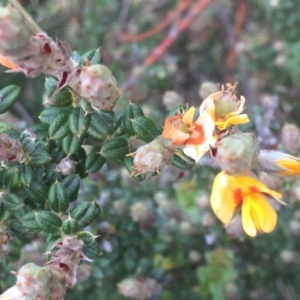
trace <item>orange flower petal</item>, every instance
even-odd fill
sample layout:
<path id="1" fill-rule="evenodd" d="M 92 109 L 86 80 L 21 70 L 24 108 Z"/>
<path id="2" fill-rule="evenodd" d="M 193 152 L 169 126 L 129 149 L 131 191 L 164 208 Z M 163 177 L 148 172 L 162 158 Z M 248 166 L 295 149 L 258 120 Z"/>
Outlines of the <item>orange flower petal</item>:
<path id="1" fill-rule="evenodd" d="M 1 64 L 6 67 L 13 70 L 21 68 L 19 66 L 13 63 L 5 56 L 0 55 L 0 64 Z"/>

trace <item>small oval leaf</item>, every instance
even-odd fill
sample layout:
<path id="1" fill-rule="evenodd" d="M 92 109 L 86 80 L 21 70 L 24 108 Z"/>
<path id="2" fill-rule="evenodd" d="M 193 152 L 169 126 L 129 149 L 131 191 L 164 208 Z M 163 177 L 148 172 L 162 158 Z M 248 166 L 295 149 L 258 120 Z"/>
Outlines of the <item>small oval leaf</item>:
<path id="1" fill-rule="evenodd" d="M 2 114 L 8 111 L 14 104 L 17 100 L 17 96 L 18 97 L 20 93 L 20 89 L 18 86 L 14 85 L 10 85 L 0 90 L 0 114 Z"/>
<path id="2" fill-rule="evenodd" d="M 61 182 L 64 186 L 68 195 L 69 199 L 71 202 L 76 200 L 78 196 L 78 192 L 80 187 L 80 181 L 81 183 L 79 176 L 75 174 L 71 174 L 71 175 L 66 176 Z"/>
<path id="3" fill-rule="evenodd" d="M 92 149 L 88 155 L 85 162 L 85 167 L 87 172 L 92 173 L 96 172 L 101 169 L 104 164 L 106 160 L 100 153 L 100 147 L 96 147 Z"/>
<path id="4" fill-rule="evenodd" d="M 88 129 L 89 126 L 91 122 L 91 115 L 90 113 L 86 113 L 82 108 L 78 107 L 76 107 L 71 113 L 68 120 L 70 129 L 73 134 L 79 137 L 83 135 Z"/>
<path id="5" fill-rule="evenodd" d="M 154 140 L 157 136 L 158 135 L 158 131 L 156 125 L 151 119 L 144 117 L 138 117 L 134 119 L 132 123 L 134 132 L 135 132 L 136 136 L 140 138 L 143 141 L 147 143 L 149 143 Z"/>
<path id="6" fill-rule="evenodd" d="M 73 208 L 70 213 L 70 216 L 78 222 L 80 228 L 83 228 L 87 226 L 100 214 L 101 210 L 100 206 L 97 203 L 93 202 L 86 202 L 81 204 L 74 207 Z"/>
<path id="7" fill-rule="evenodd" d="M 79 229 L 79 225 L 77 221 L 71 218 L 69 218 L 63 222 L 62 229 L 65 234 L 71 235 L 77 233 Z"/>
<path id="8" fill-rule="evenodd" d="M 69 205 L 69 198 L 65 187 L 62 183 L 58 182 L 54 182 L 49 189 L 48 194 L 48 200 L 49 206 L 53 211 L 58 212 L 65 212 L 67 209 Z"/>
<path id="9" fill-rule="evenodd" d="M 39 226 L 44 232 L 51 233 L 55 233 L 60 230 L 60 229 L 62 225 L 62 221 L 58 216 L 51 212 L 45 211 L 39 211 L 41 212 L 36 213 L 35 217 L 36 221 Z"/>
<path id="10" fill-rule="evenodd" d="M 104 157 L 108 159 L 121 159 L 125 157 L 129 152 L 129 148 L 127 140 L 126 140 L 123 138 L 118 137 L 110 140 L 103 144 L 102 148 L 101 149 L 100 154 Z"/>
<path id="11" fill-rule="evenodd" d="M 59 114 L 53 121 L 50 125 L 48 132 L 49 134 L 51 139 L 56 140 L 61 139 L 70 134 L 69 124 L 68 121 L 69 115 L 64 113 L 65 114 Z"/>

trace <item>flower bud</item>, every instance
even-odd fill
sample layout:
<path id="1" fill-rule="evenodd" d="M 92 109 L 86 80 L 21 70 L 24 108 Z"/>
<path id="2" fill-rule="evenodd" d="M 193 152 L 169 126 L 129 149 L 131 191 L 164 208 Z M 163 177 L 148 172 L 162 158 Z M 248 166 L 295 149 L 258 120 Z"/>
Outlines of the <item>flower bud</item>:
<path id="1" fill-rule="evenodd" d="M 207 194 L 201 193 L 196 200 L 196 203 L 199 208 L 202 209 L 208 208 L 210 206 L 209 197 Z"/>
<path id="2" fill-rule="evenodd" d="M 133 221 L 137 222 L 143 227 L 148 227 L 153 220 L 154 218 L 154 214 L 153 209 L 150 203 L 148 202 L 139 202 L 130 207 L 130 213 Z"/>
<path id="3" fill-rule="evenodd" d="M 199 93 L 200 97 L 204 99 L 210 95 L 217 92 L 218 91 L 220 86 L 218 84 L 211 82 L 207 81 L 202 83 L 199 89 Z"/>
<path id="4" fill-rule="evenodd" d="M 9 5 L 6 7 L 0 7 L 0 36 L 1 40 L 0 49 L 0 53 L 5 55 L 9 55 L 11 51 L 15 51 L 25 46 L 29 40 L 30 36 L 31 36 L 32 32 L 30 28 L 26 22 L 24 18 L 18 10 Z"/>
<path id="5" fill-rule="evenodd" d="M 188 221 L 184 221 L 179 224 L 179 228 L 182 233 L 187 236 L 193 236 L 197 233 L 197 229 L 196 228 L 193 224 Z"/>
<path id="6" fill-rule="evenodd" d="M 120 294 L 126 297 L 133 299 L 145 300 L 151 298 L 154 294 L 156 291 L 158 287 L 158 283 L 154 280 L 149 278 L 127 278 L 118 284 L 118 287 Z"/>
<path id="7" fill-rule="evenodd" d="M 113 109 L 115 105 L 117 100 L 121 96 L 121 91 L 117 84 L 116 78 L 112 74 L 109 68 L 101 64 L 86 66 L 82 68 L 75 84 L 78 89 L 81 96 L 86 98 L 92 103 L 95 108 L 109 110 Z"/>
<path id="8" fill-rule="evenodd" d="M 196 264 L 200 262 L 202 258 L 202 256 L 200 252 L 193 250 L 192 249 L 189 253 L 189 259 L 191 262 Z"/>
<path id="9" fill-rule="evenodd" d="M 123 199 L 119 199 L 121 200 L 114 201 L 113 204 L 115 210 L 118 215 L 122 216 L 126 215 L 126 214 L 128 210 L 128 206 L 125 200 Z M 127 173 L 128 175 L 128 172 Z"/>
<path id="10" fill-rule="evenodd" d="M 164 93 L 163 98 L 163 103 L 167 109 L 168 110 L 170 111 L 174 109 L 179 106 L 184 104 L 183 101 L 182 97 L 176 92 L 174 91 L 168 91 Z"/>
<path id="11" fill-rule="evenodd" d="M 76 163 L 68 158 L 65 158 L 61 160 L 59 164 L 56 165 L 56 170 L 61 173 L 65 176 L 75 173 L 76 169 Z"/>
<path id="12" fill-rule="evenodd" d="M 1 134 L 0 137 L 0 161 L 8 162 L 17 162 L 21 160 L 23 156 L 23 151 L 20 142 L 16 140 L 12 140 L 9 136 L 5 134 Z"/>
<path id="13" fill-rule="evenodd" d="M 0 231 L 0 258 L 4 256 L 7 256 L 9 249 L 9 241 L 11 238 L 10 234 L 6 231 Z"/>
<path id="14" fill-rule="evenodd" d="M 237 175 L 242 174 L 246 172 L 255 166 L 257 162 L 257 158 L 259 151 L 259 147 L 255 135 L 250 133 L 237 133 L 226 137 L 217 142 L 214 149 L 212 151 L 213 156 L 222 169 L 231 175 Z"/>
<path id="15" fill-rule="evenodd" d="M 240 299 L 240 294 L 237 286 L 234 282 L 230 282 L 226 284 L 224 288 L 224 294 L 227 300 L 235 299 Z"/>
<path id="16" fill-rule="evenodd" d="M 283 127 L 281 133 L 281 140 L 283 144 L 287 151 L 292 153 L 296 153 L 299 148 L 300 135 L 300 131 L 298 127 L 296 125 L 292 124 L 287 124 L 286 122 Z"/>
<path id="17" fill-rule="evenodd" d="M 216 219 L 214 217 L 210 212 L 207 212 L 202 216 L 201 221 L 202 226 L 208 228 L 212 227 L 216 223 Z"/>
<path id="18" fill-rule="evenodd" d="M 282 175 L 291 176 L 300 174 L 300 159 L 296 157 L 278 151 L 266 150 L 260 150 L 258 158 L 258 165 L 260 169 L 269 174 L 276 175 Z"/>
<path id="19" fill-rule="evenodd" d="M 281 260 L 286 264 L 292 264 L 295 260 L 295 253 L 289 250 L 285 249 L 281 251 L 280 256 Z"/>
<path id="20" fill-rule="evenodd" d="M 300 222 L 298 220 L 292 219 L 289 223 L 289 228 L 292 235 L 299 235 L 300 231 Z"/>
<path id="21" fill-rule="evenodd" d="M 154 172 L 158 172 L 166 165 L 170 165 L 172 161 L 174 154 L 175 150 L 170 141 L 160 138 L 158 138 L 150 143 L 139 147 L 136 152 L 129 154 L 134 157 L 133 175 L 145 174 L 147 176 Z"/>

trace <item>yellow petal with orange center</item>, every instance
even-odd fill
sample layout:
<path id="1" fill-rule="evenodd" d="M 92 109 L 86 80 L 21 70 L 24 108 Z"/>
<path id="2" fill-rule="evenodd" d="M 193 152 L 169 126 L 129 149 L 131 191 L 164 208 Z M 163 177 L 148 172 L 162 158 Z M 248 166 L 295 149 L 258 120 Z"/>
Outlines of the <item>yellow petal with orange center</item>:
<path id="1" fill-rule="evenodd" d="M 18 69 L 19 69 L 19 66 L 13 63 L 5 56 L 0 55 L 0 64 L 1 64 L 6 67 L 13 70 Z"/>
<path id="2" fill-rule="evenodd" d="M 244 197 L 244 200 L 242 208 L 242 219 L 243 227 L 245 231 L 248 235 L 253 237 L 256 235 L 257 231 L 262 232 L 268 233 L 273 231 L 276 226 L 277 220 L 277 214 L 271 204 L 267 200 L 267 199 L 260 194 L 253 194 Z"/>
<path id="3" fill-rule="evenodd" d="M 182 119 L 182 123 L 186 124 L 190 126 L 192 125 L 195 112 L 195 107 L 190 107 L 188 111 L 183 115 Z"/>
<path id="4" fill-rule="evenodd" d="M 236 211 L 238 206 L 240 206 L 242 200 L 241 187 L 234 177 L 229 175 L 222 171 L 215 178 L 213 183 L 210 201 L 211 206 L 216 216 L 220 219 L 222 223 L 227 224 L 230 222 Z"/>
<path id="5" fill-rule="evenodd" d="M 216 127 L 221 130 L 225 130 L 228 126 L 233 125 L 244 124 L 250 121 L 247 115 L 245 114 L 241 114 L 243 115 L 234 115 L 230 117 L 224 117 L 224 120 L 216 120 L 215 123 Z"/>
<path id="6" fill-rule="evenodd" d="M 277 163 L 278 164 L 283 167 L 287 169 L 285 170 L 279 171 L 278 173 L 282 175 L 299 175 L 300 173 L 300 162 L 297 160 L 278 160 Z"/>
<path id="7" fill-rule="evenodd" d="M 274 199 L 283 204 L 286 204 L 280 199 L 282 198 L 282 194 L 270 189 L 265 185 L 259 181 L 254 178 L 247 176 L 234 176 L 236 182 L 242 189 L 243 196 L 244 195 L 255 193 L 253 192 L 263 194 L 270 198 Z"/>

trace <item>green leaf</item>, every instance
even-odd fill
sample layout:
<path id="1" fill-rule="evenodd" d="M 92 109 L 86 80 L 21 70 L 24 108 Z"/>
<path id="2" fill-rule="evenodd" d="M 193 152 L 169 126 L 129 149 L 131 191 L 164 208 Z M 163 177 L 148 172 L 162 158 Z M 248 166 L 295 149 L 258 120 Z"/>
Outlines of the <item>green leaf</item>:
<path id="1" fill-rule="evenodd" d="M 17 96 L 18 97 L 20 93 L 20 89 L 18 86 L 14 85 L 10 85 L 0 90 L 0 114 L 2 114 L 8 111 L 14 104 L 17 100 Z"/>
<path id="2" fill-rule="evenodd" d="M 71 133 L 69 128 L 68 117 L 69 119 L 69 114 L 65 113 L 63 114 L 59 114 L 53 121 L 50 125 L 48 132 L 51 139 L 57 140 L 63 138 Z"/>
<path id="3" fill-rule="evenodd" d="M 23 139 L 22 144 L 22 148 L 25 153 L 29 154 L 35 150 L 35 144 L 34 140 L 30 137 L 27 137 Z"/>
<path id="4" fill-rule="evenodd" d="M 30 130 L 36 135 L 36 139 L 39 140 L 40 140 L 48 136 L 48 128 L 49 128 L 47 124 L 43 124 L 41 123 L 39 124 L 34 124 L 34 125 L 29 127 L 29 131 Z"/>
<path id="5" fill-rule="evenodd" d="M 82 231 L 78 233 L 77 236 L 78 239 L 83 241 L 85 245 L 89 245 L 93 243 L 95 240 L 96 236 L 95 236 L 91 233 L 86 231 Z"/>
<path id="6" fill-rule="evenodd" d="M 29 187 L 25 186 L 23 186 L 23 188 L 29 199 L 34 202 L 44 204 L 47 199 L 47 193 L 48 189 L 46 185 L 40 181 L 34 180 L 30 183 Z"/>
<path id="7" fill-rule="evenodd" d="M 38 166 L 42 165 L 46 163 L 50 160 L 50 157 L 47 151 L 37 149 L 34 151 L 29 155 L 30 159 L 30 164 L 34 166 Z"/>
<path id="8" fill-rule="evenodd" d="M 79 225 L 77 221 L 71 218 L 69 218 L 63 222 L 62 229 L 65 234 L 71 235 L 77 233 L 79 229 Z"/>
<path id="9" fill-rule="evenodd" d="M 35 215 L 33 211 L 31 211 L 22 216 L 20 222 L 21 220 L 22 225 L 27 229 L 31 231 L 35 231 L 36 230 L 40 231 L 41 229 L 36 220 Z"/>
<path id="10" fill-rule="evenodd" d="M 129 148 L 127 140 L 126 140 L 123 138 L 118 137 L 110 140 L 103 144 L 102 148 L 101 149 L 100 154 L 104 157 L 108 159 L 121 159 L 125 157 L 129 152 Z"/>
<path id="11" fill-rule="evenodd" d="M 58 148 L 55 148 L 51 154 L 51 158 L 53 163 L 57 164 L 66 156 L 64 152 L 60 149 L 62 148 L 56 147 Z"/>
<path id="12" fill-rule="evenodd" d="M 134 158 L 131 156 L 126 156 L 123 161 L 126 168 L 128 170 L 129 174 L 132 174 L 133 170 L 134 161 L 133 163 Z M 138 182 L 146 180 L 146 176 L 144 175 L 136 175 L 131 177 L 138 181 L 140 181 Z"/>
<path id="13" fill-rule="evenodd" d="M 33 169 L 31 165 L 27 165 L 25 164 L 20 167 L 20 179 L 22 184 L 28 186 L 29 186 L 30 182 L 32 181 L 33 177 L 34 174 Z"/>
<path id="14" fill-rule="evenodd" d="M 3 198 L 4 200 L 5 209 L 7 209 L 9 211 L 14 212 L 18 210 L 23 204 L 19 198 L 16 195 L 12 194 L 5 194 Z"/>
<path id="15" fill-rule="evenodd" d="M 137 105 L 133 103 L 129 103 L 129 105 L 125 108 L 124 113 L 123 120 L 126 132 L 130 135 L 135 135 L 135 132 L 133 128 L 132 122 L 135 118 L 144 116 L 144 114 L 141 108 Z"/>
<path id="16" fill-rule="evenodd" d="M 0 220 L 2 220 L 4 216 L 5 212 L 5 207 L 3 202 L 0 202 Z"/>
<path id="17" fill-rule="evenodd" d="M 7 131 L 8 127 L 7 127 L 6 123 L 0 121 L 0 134 L 1 134 Z"/>
<path id="18" fill-rule="evenodd" d="M 71 105 L 73 101 L 74 95 L 71 89 L 69 88 L 63 88 L 63 89 L 53 95 L 52 94 L 48 96 L 46 94 L 44 101 L 52 106 L 59 107 L 67 107 Z"/>
<path id="19" fill-rule="evenodd" d="M 69 127 L 72 133 L 77 136 L 79 137 L 83 135 L 88 129 L 89 126 L 91 122 L 91 118 L 92 118 L 90 113 L 86 113 L 82 108 L 78 107 L 74 108 L 69 116 L 68 123 L 69 121 Z"/>
<path id="20" fill-rule="evenodd" d="M 132 123 L 134 132 L 141 140 L 147 143 L 151 142 L 152 141 L 157 137 L 158 133 L 158 132 L 157 128 L 155 124 L 151 119 L 144 117 L 136 117 L 133 121 Z"/>
<path id="21" fill-rule="evenodd" d="M 91 116 L 91 122 L 89 127 L 87 131 L 87 133 L 93 140 L 98 141 L 102 141 L 106 139 L 111 133 L 113 129 L 114 125 L 114 121 L 113 116 L 105 111 L 101 111 L 99 112 L 93 112 Z"/>
<path id="22" fill-rule="evenodd" d="M 75 135 L 71 134 L 69 134 L 69 135 L 62 139 L 62 146 L 63 150 L 67 155 L 71 155 L 77 152 L 81 146 L 83 142 L 83 136 L 79 137 Z"/>
<path id="23" fill-rule="evenodd" d="M 90 50 L 83 54 L 81 58 L 80 63 L 81 65 L 85 65 L 87 61 L 94 65 L 95 64 L 99 64 L 101 61 L 100 49 L 96 49 L 94 50 Z"/>
<path id="24" fill-rule="evenodd" d="M 95 240 L 93 243 L 88 245 L 84 245 L 82 250 L 83 250 L 84 255 L 88 257 L 90 259 L 94 259 L 99 258 L 99 257 L 102 253 L 102 251 L 100 246 Z"/>
<path id="25" fill-rule="evenodd" d="M 65 187 L 62 183 L 58 182 L 54 182 L 49 189 L 48 194 L 48 202 L 49 206 L 53 211 L 58 212 L 64 212 L 68 209 L 69 203 L 69 198 Z"/>
<path id="26" fill-rule="evenodd" d="M 70 111 L 71 113 L 72 108 L 61 108 L 49 106 L 42 111 L 39 117 L 40 121 L 45 124 L 50 125 L 52 124 L 55 119 L 56 118 L 60 115 L 67 115 L 68 118 Z"/>
<path id="27" fill-rule="evenodd" d="M 62 226 L 62 221 L 58 216 L 51 212 L 45 211 L 41 211 L 37 213 L 36 212 L 35 218 L 37 222 L 37 223 L 44 232 L 51 233 L 55 233 L 60 230 L 60 229 Z"/>
<path id="28" fill-rule="evenodd" d="M 15 220 L 11 220 L 9 224 L 10 231 L 11 231 L 13 236 L 18 236 L 23 237 L 26 232 L 26 231 L 23 225 L 20 221 L 13 219 Z"/>
<path id="29" fill-rule="evenodd" d="M 92 149 L 88 155 L 85 162 L 85 167 L 87 172 L 92 173 L 96 172 L 101 169 L 104 164 L 106 160 L 100 153 L 100 147 L 96 147 Z"/>
<path id="30" fill-rule="evenodd" d="M 82 109 L 85 113 L 90 113 L 94 112 L 94 108 L 93 110 L 92 105 L 86 98 L 82 98 L 80 102 L 80 105 Z"/>
<path id="31" fill-rule="evenodd" d="M 97 203 L 93 202 L 86 202 L 81 204 L 74 207 L 73 208 L 70 212 L 70 216 L 77 221 L 81 229 L 87 226 L 100 214 L 101 210 L 100 206 Z"/>
<path id="32" fill-rule="evenodd" d="M 64 186 L 68 195 L 69 199 L 71 202 L 76 200 L 78 196 L 78 192 L 80 187 L 80 181 L 81 183 L 79 176 L 75 174 L 71 174 L 71 175 L 66 176 L 61 182 Z"/>
<path id="33" fill-rule="evenodd" d="M 20 185 L 20 176 L 18 168 L 9 168 L 5 170 L 5 171 L 2 178 L 3 188 L 7 189 L 13 192 L 17 190 L 19 190 L 18 189 Z"/>
<path id="34" fill-rule="evenodd" d="M 195 160 L 186 155 L 180 150 L 177 150 L 174 156 L 171 164 L 176 167 L 180 169 L 186 170 L 190 170 L 195 167 L 196 163 Z"/>

